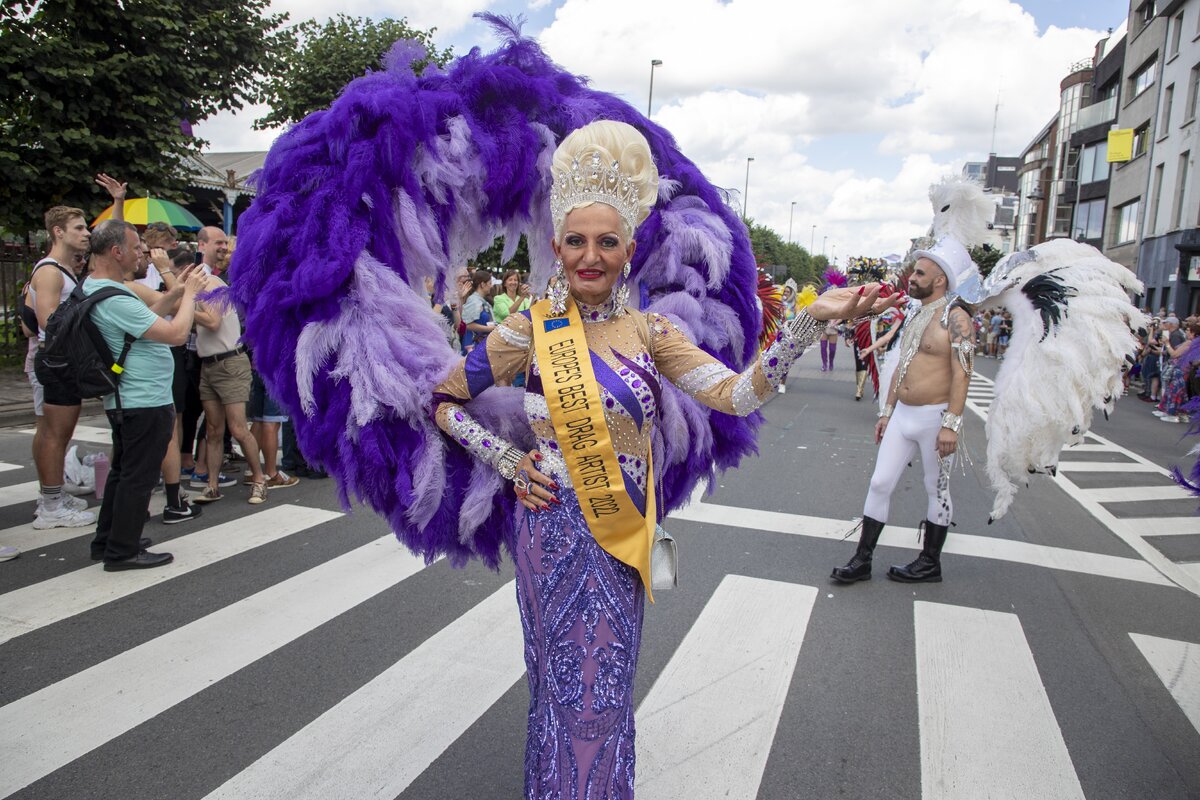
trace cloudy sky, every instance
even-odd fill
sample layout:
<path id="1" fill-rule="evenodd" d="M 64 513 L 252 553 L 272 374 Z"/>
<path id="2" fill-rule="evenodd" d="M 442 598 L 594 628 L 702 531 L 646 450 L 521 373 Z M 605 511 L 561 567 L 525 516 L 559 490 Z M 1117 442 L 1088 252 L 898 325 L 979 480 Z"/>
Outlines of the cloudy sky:
<path id="1" fill-rule="evenodd" d="M 415 28 L 437 27 L 436 42 L 459 53 L 496 46 L 490 30 L 470 16 L 480 10 L 527 17 L 525 32 L 536 37 L 553 60 L 643 109 L 647 104 L 651 58 L 663 61 L 654 76 L 653 119 L 671 130 L 684 152 L 718 185 L 742 193 L 749 156 L 749 216 L 806 247 L 838 257 L 900 253 L 930 224 L 927 185 L 970 160 L 984 160 L 991 147 L 995 104 L 1000 104 L 994 151 L 1016 156 L 1057 110 L 1059 82 L 1073 63 L 1091 57 L 1096 42 L 1125 19 L 1126 0 L 876 0 L 825 3 L 772 0 L 472 0 L 343 0 L 338 10 L 365 17 L 406 17 Z M 220 115 L 197 125 L 197 134 L 209 140 L 213 151 L 268 149 L 275 133 L 250 130 L 257 108 L 236 115 Z M 332 4 L 310 0 L 273 0 L 295 20 L 328 17 Z"/>

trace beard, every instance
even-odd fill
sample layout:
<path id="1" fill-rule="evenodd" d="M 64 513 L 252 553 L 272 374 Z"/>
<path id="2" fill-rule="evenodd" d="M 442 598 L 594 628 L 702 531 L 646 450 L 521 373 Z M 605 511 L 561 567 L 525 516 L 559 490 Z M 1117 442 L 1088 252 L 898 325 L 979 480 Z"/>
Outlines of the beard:
<path id="1" fill-rule="evenodd" d="M 908 295 L 915 299 L 921 300 L 929 297 L 932 293 L 932 287 L 930 286 L 923 287 L 910 281 L 908 289 Z"/>

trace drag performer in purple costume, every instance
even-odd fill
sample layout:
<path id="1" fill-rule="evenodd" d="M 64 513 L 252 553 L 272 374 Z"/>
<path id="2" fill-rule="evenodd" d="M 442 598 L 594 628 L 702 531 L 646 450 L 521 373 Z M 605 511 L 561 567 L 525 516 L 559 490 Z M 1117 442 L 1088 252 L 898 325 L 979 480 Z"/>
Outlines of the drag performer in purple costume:
<path id="1" fill-rule="evenodd" d="M 548 61 L 535 44 L 502 20 L 490 18 L 510 39 L 495 55 L 468 54 L 442 73 L 430 67 L 418 78 L 409 68 L 425 51 L 401 42 L 386 59 L 387 69 L 352 82 L 328 111 L 317 112 L 280 137 L 266 160 L 254 205 L 242 216 L 231 289 L 246 317 L 247 337 L 271 391 L 291 408 L 305 457 L 334 473 L 346 504 L 352 494 L 386 517 L 402 543 L 431 560 L 443 556 L 458 566 L 473 557 L 498 567 L 502 546 L 515 562 L 531 693 L 525 780 L 528 798 L 630 798 L 634 790 L 633 685 L 641 634 L 644 584 L 638 570 L 610 553 L 590 528 L 550 413 L 533 313 L 514 314 L 464 361 L 451 351 L 422 291 L 425 276 L 443 293 L 455 268 L 504 234 L 509 255 L 526 234 L 535 290 L 561 269 L 559 311 L 579 313 L 597 396 L 624 492 L 648 523 L 685 503 L 695 486 L 753 451 L 758 408 L 819 328 L 818 318 L 853 318 L 875 306 L 878 289 L 833 291 L 808 307 L 764 354 L 758 353 L 754 261 L 744 226 L 666 133 L 620 99 L 595 91 Z M 526 389 L 493 385 L 528 370 Z M 612 172 L 616 183 L 592 186 L 590 176 Z M 564 192 L 556 181 L 578 171 Z"/>

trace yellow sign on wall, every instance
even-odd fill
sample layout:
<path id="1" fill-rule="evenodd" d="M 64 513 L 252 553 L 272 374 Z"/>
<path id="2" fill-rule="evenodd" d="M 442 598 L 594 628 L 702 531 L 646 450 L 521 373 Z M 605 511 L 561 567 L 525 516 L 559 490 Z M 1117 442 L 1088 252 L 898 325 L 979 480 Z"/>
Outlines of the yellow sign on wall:
<path id="1" fill-rule="evenodd" d="M 1132 159 L 1134 129 L 1115 129 L 1108 132 L 1107 153 L 1107 162 L 1127 162 Z"/>

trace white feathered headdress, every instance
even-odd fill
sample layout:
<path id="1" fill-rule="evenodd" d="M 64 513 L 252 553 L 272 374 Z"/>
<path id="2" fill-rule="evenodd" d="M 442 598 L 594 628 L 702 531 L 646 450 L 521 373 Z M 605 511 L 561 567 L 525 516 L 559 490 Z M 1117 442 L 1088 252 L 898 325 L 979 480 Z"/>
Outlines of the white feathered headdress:
<path id="1" fill-rule="evenodd" d="M 957 176 L 948 176 L 930 186 L 929 195 L 934 212 L 932 235 L 935 240 L 948 236 L 956 240 L 968 249 L 988 242 L 992 235 L 989 227 L 993 221 L 996 209 L 994 199 L 985 194 L 979 183 Z"/>

